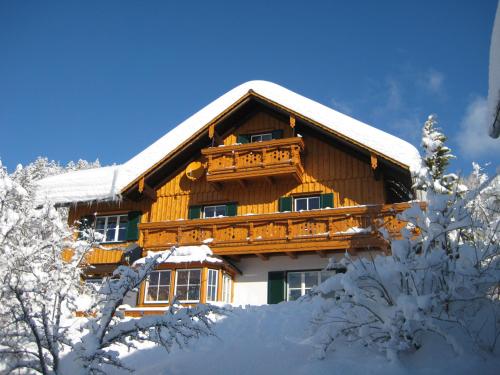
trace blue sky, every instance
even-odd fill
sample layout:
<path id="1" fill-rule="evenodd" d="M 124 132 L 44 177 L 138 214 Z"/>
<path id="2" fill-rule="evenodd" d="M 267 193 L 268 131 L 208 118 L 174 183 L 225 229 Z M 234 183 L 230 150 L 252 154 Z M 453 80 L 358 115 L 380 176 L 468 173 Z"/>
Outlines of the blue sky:
<path id="1" fill-rule="evenodd" d="M 255 79 L 269 80 L 403 138 L 418 146 L 421 126 L 429 113 L 436 113 L 454 151 L 460 157 L 452 165 L 453 169 L 469 172 L 471 160 L 493 163 L 490 171 L 500 164 L 500 140 L 489 140 L 481 127 L 485 125 L 489 44 L 497 0 L 465 1 L 199 1 L 172 2 L 164 1 L 26 1 L 2 0 L 0 7 L 0 159 L 11 170 L 19 163 L 28 163 L 40 155 L 65 163 L 70 160 L 99 158 L 102 164 L 122 163 L 143 149 L 191 114 L 240 83 Z"/>

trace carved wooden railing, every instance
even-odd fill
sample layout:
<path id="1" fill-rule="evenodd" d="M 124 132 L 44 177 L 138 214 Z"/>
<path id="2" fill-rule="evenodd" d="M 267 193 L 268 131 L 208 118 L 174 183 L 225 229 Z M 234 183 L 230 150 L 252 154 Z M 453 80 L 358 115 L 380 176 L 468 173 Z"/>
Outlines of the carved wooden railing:
<path id="1" fill-rule="evenodd" d="M 301 182 L 304 170 L 301 159 L 301 153 L 304 148 L 304 143 L 301 137 L 289 138 L 253 143 L 207 148 L 203 149 L 202 154 L 208 159 L 207 177 L 207 181 L 212 182 L 220 182 L 238 179 L 246 179 L 264 177 L 274 177 L 286 175 L 291 175 Z"/>
<path id="2" fill-rule="evenodd" d="M 145 249 L 161 249 L 176 245 L 197 245 L 208 239 L 213 239 L 209 246 L 218 254 L 242 254 L 246 253 L 341 249 L 374 247 L 383 248 L 385 244 L 377 229 L 384 226 L 392 235 L 397 236 L 405 223 L 397 219 L 396 215 L 410 206 L 406 202 L 392 205 L 378 205 L 316 210 L 312 211 L 265 214 L 205 219 L 183 220 L 139 224 L 140 229 L 143 234 L 143 244 Z"/>

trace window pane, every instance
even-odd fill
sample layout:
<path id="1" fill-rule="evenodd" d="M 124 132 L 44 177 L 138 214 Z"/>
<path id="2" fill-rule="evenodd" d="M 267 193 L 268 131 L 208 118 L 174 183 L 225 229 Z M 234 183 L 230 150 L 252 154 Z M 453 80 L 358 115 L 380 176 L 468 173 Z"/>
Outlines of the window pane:
<path id="1" fill-rule="evenodd" d="M 117 240 L 120 241 L 125 241 L 127 232 L 128 218 L 127 216 L 120 216 L 119 219 L 119 224 L 118 228 L 119 231 Z"/>
<path id="2" fill-rule="evenodd" d="M 192 285 L 194 286 L 189 286 L 188 297 L 189 300 L 199 300 L 200 290 L 200 286 L 198 285 Z"/>
<path id="3" fill-rule="evenodd" d="M 187 285 L 188 281 L 188 272 L 183 270 L 178 270 L 177 273 L 177 284 L 180 285 Z"/>
<path id="4" fill-rule="evenodd" d="M 320 276 L 321 274 L 321 282 L 323 282 L 330 277 L 332 277 L 336 272 L 332 270 L 328 270 L 330 271 L 321 271 Z"/>
<path id="5" fill-rule="evenodd" d="M 304 273 L 305 278 L 304 279 L 305 288 L 310 288 L 318 284 L 318 272 L 316 271 L 310 271 Z"/>
<path id="6" fill-rule="evenodd" d="M 295 201 L 295 209 L 296 211 L 307 210 L 307 199 L 305 198 L 296 198 Z"/>
<path id="7" fill-rule="evenodd" d="M 226 216 L 226 206 L 216 206 L 215 209 L 215 215 L 216 217 L 221 216 Z"/>
<path id="8" fill-rule="evenodd" d="M 309 210 L 318 209 L 320 208 L 320 198 L 318 197 L 310 197 L 309 200 Z"/>
<path id="9" fill-rule="evenodd" d="M 151 287 L 151 286 L 147 288 L 146 301 L 156 301 L 157 299 L 157 287 Z"/>
<path id="10" fill-rule="evenodd" d="M 108 218 L 106 230 L 106 242 L 115 241 L 115 237 L 117 222 L 117 218 L 118 217 L 114 216 L 108 217 Z"/>
<path id="11" fill-rule="evenodd" d="M 252 135 L 251 137 L 251 141 L 252 143 L 256 142 L 260 142 L 262 139 L 261 135 Z"/>
<path id="12" fill-rule="evenodd" d="M 158 283 L 160 272 L 156 271 L 154 271 L 150 273 L 149 278 L 149 285 L 158 285 Z"/>
<path id="13" fill-rule="evenodd" d="M 159 285 L 166 286 L 170 285 L 170 271 L 162 271 L 161 273 L 160 271 L 160 276 Z"/>
<path id="14" fill-rule="evenodd" d="M 300 288 L 301 286 L 301 273 L 299 272 L 289 272 L 287 275 L 288 280 L 288 284 L 289 288 Z"/>
<path id="15" fill-rule="evenodd" d="M 293 290 L 289 290 L 289 293 L 288 300 L 291 301 L 298 299 L 301 295 L 301 290 L 299 289 L 291 289 Z"/>
<path id="16" fill-rule="evenodd" d="M 161 286 L 160 288 L 159 286 L 158 296 L 158 300 L 161 301 L 168 301 L 169 294 L 170 288 L 169 286 Z"/>
<path id="17" fill-rule="evenodd" d="M 188 271 L 190 274 L 190 278 L 189 282 L 191 285 L 194 284 L 200 284 L 201 272 L 200 270 L 192 270 Z"/>
<path id="18" fill-rule="evenodd" d="M 272 140 L 272 134 L 270 133 L 265 134 L 261 135 L 261 140 L 263 141 L 267 141 Z"/>
<path id="19" fill-rule="evenodd" d="M 178 285 L 176 289 L 176 295 L 179 300 L 183 301 L 188 299 L 187 292 L 188 288 L 185 284 L 184 286 Z"/>
<path id="20" fill-rule="evenodd" d="M 215 217 L 215 207 L 211 206 L 206 206 L 208 207 L 204 207 L 204 217 L 206 218 L 211 217 Z"/>

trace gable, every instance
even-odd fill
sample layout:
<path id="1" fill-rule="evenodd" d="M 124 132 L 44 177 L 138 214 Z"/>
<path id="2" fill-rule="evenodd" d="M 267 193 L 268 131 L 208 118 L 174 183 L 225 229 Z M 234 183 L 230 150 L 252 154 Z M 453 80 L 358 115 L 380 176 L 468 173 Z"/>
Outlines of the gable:
<path id="1" fill-rule="evenodd" d="M 91 173 L 85 177 L 85 184 L 77 183 L 79 172 L 59 176 L 49 183 L 41 180 L 38 191 L 41 200 L 46 197 L 56 202 L 70 202 L 97 199 L 112 199 L 120 195 L 124 195 L 137 198 L 138 185 L 142 178 L 154 185 L 158 183 L 157 174 L 163 176 L 172 172 L 171 167 L 182 163 L 183 155 L 192 153 L 210 143 L 209 130 L 213 125 L 223 134 L 226 127 L 230 127 L 255 106 L 262 105 L 272 108 L 285 117 L 294 116 L 298 121 L 319 131 L 367 155 L 372 153 L 388 164 L 407 171 L 418 168 L 421 159 L 415 148 L 403 140 L 381 131 L 275 84 L 263 81 L 251 81 L 236 87 L 184 121 L 146 149 L 125 163 L 108 170 L 105 179 L 100 172 L 93 178 Z"/>

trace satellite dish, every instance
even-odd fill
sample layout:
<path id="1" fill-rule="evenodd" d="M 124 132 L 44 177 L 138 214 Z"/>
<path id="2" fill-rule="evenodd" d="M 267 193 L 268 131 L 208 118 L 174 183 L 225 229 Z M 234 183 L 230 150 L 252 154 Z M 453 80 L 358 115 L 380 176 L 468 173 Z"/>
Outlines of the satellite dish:
<path id="1" fill-rule="evenodd" d="M 191 180 L 194 181 L 198 180 L 199 178 L 203 176 L 204 172 L 204 167 L 202 163 L 197 161 L 193 162 L 191 162 L 187 167 L 185 171 L 186 177 Z"/>

